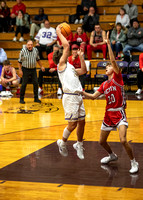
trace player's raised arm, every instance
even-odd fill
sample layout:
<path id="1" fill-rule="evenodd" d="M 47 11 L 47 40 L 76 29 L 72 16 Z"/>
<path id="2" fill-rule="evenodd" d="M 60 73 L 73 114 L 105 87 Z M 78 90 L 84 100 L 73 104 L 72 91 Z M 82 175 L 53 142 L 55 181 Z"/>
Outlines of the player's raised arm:
<path id="1" fill-rule="evenodd" d="M 114 70 L 118 75 L 119 71 L 119 68 L 115 60 L 115 58 L 110 44 L 109 35 L 109 30 L 107 33 L 107 39 L 105 39 L 106 42 L 108 46 L 109 55 L 110 61 L 112 64 Z"/>
<path id="2" fill-rule="evenodd" d="M 67 59 L 69 55 L 70 46 L 66 38 L 62 35 L 61 30 L 61 25 L 58 25 L 56 29 L 57 34 L 59 38 L 61 41 L 63 48 L 63 53 L 60 59 L 59 63 L 59 67 L 67 62 Z"/>
<path id="3" fill-rule="evenodd" d="M 79 52 L 77 52 L 79 56 L 81 64 L 81 68 L 77 69 L 76 70 L 78 74 L 78 75 L 82 75 L 86 73 L 87 71 L 85 62 L 84 57 L 84 50 L 83 52 L 81 48 L 80 50 L 77 51 Z"/>

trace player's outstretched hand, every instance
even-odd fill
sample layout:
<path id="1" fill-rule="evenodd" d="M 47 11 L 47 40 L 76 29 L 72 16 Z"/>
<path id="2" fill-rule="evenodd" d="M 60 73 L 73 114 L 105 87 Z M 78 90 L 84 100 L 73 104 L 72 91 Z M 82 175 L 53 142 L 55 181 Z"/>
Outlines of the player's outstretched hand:
<path id="1" fill-rule="evenodd" d="M 58 25 L 56 29 L 56 31 L 57 35 L 61 33 L 61 25 Z"/>
<path id="2" fill-rule="evenodd" d="M 84 53 L 83 49 L 79 49 L 77 52 L 77 53 L 79 56 L 83 56 L 84 54 Z"/>

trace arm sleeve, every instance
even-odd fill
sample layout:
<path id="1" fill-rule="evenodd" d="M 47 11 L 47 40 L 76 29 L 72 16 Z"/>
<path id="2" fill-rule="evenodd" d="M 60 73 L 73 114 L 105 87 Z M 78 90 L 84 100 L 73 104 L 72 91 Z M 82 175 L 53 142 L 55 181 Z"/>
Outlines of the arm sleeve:
<path id="1" fill-rule="evenodd" d="M 22 63 L 24 56 L 22 51 L 21 49 L 19 56 L 18 62 L 21 63 Z"/>

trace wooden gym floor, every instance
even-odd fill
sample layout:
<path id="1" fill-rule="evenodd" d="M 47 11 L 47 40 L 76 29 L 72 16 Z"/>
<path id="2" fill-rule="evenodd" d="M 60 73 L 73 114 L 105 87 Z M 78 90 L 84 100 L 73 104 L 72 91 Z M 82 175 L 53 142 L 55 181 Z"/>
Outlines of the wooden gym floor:
<path id="1" fill-rule="evenodd" d="M 127 115 L 129 124 L 128 133 L 128 140 L 131 144 L 136 158 L 140 165 L 140 169 L 139 173 L 132 175 L 129 174 L 130 162 L 124 150 L 119 142 L 118 132 L 112 132 L 108 140 L 113 148 L 114 152 L 118 154 L 119 160 L 109 165 L 100 165 L 100 159 L 106 155 L 106 152 L 100 147 L 98 143 L 101 125 L 104 114 L 105 106 L 105 102 L 104 97 L 95 101 L 84 99 L 86 114 L 86 122 L 84 138 L 85 156 L 85 160 L 79 160 L 74 149 L 73 150 L 72 145 L 76 140 L 76 131 L 72 133 L 68 142 L 69 157 L 64 158 L 59 154 L 56 142 L 62 136 L 62 132 L 67 123 L 64 119 L 64 112 L 62 106 L 62 100 L 57 98 L 56 95 L 45 93 L 41 104 L 34 103 L 33 98 L 32 89 L 28 87 L 26 94 L 25 105 L 19 104 L 19 98 L 15 96 L 9 99 L 1 98 L 0 101 L 0 200 L 40 200 L 111 200 L 115 199 L 126 200 L 139 200 L 143 199 L 143 130 L 143 94 L 137 98 L 133 93 L 126 94 L 127 100 Z"/>

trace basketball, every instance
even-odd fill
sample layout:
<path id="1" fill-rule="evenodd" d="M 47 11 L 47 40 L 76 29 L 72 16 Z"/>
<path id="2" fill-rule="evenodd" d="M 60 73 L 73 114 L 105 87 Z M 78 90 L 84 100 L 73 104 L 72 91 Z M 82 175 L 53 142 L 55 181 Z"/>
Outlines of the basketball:
<path id="1" fill-rule="evenodd" d="M 64 37 L 65 37 L 69 36 L 71 32 L 71 28 L 69 24 L 65 23 L 61 23 L 60 25 L 61 29 L 61 32 Z"/>

